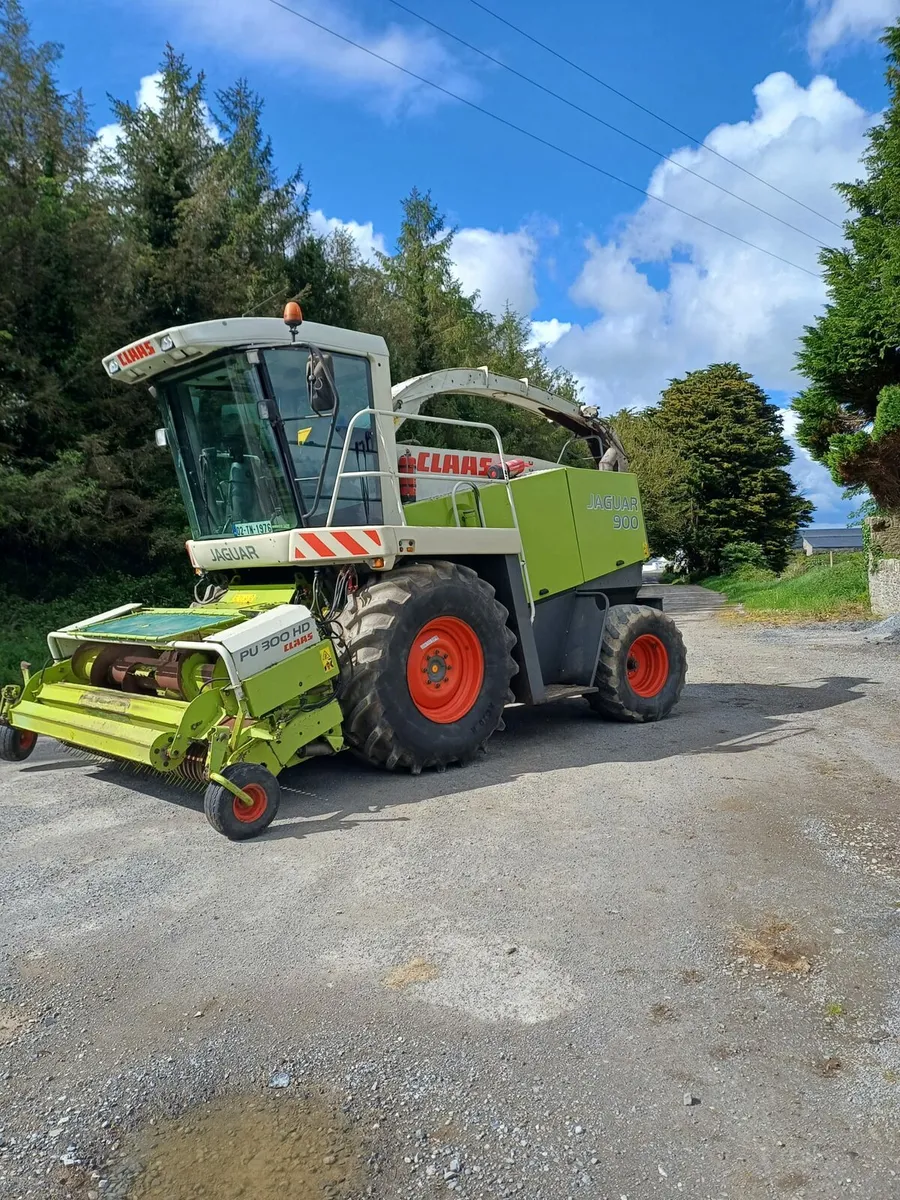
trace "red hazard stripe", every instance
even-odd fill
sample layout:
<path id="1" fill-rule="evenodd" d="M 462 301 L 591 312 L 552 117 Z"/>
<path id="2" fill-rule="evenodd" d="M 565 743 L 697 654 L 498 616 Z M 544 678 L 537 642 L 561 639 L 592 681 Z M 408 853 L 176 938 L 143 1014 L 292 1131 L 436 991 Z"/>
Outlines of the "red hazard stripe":
<path id="1" fill-rule="evenodd" d="M 305 533 L 300 535 L 305 543 L 321 557 L 336 557 L 336 551 L 330 548 L 323 540 L 313 533 Z"/>
<path id="2" fill-rule="evenodd" d="M 352 554 L 357 555 L 364 555 L 368 553 L 365 547 L 348 533 L 344 531 L 333 531 L 332 535 L 337 542 Z"/>
<path id="3" fill-rule="evenodd" d="M 366 536 L 370 538 L 374 542 L 377 547 L 381 545 L 379 533 L 375 530 L 364 530 Z"/>

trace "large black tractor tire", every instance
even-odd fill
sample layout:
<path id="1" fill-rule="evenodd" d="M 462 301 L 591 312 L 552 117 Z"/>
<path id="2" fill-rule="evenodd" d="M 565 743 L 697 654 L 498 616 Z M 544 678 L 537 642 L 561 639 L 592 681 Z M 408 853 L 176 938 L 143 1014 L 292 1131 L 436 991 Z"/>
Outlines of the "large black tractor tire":
<path id="1" fill-rule="evenodd" d="M 20 762 L 26 760 L 32 753 L 37 741 L 37 735 L 31 732 L 20 730 L 9 725 L 3 723 L 0 727 L 0 760 L 12 762 Z"/>
<path id="2" fill-rule="evenodd" d="M 665 717 L 677 702 L 684 687 L 686 672 L 686 652 L 681 633 L 671 618 L 655 608 L 634 604 L 623 604 L 610 607 L 606 620 L 597 670 L 594 682 L 598 690 L 587 697 L 592 708 L 605 718 L 626 722 L 656 721 Z"/>
<path id="3" fill-rule="evenodd" d="M 341 617 L 346 647 L 342 663 L 341 693 L 345 736 L 351 749 L 366 762 L 392 770 L 407 770 L 417 775 L 422 769 L 469 761 L 501 725 L 504 706 L 513 699 L 509 684 L 518 667 L 510 654 L 516 639 L 507 625 L 508 611 L 497 601 L 493 588 L 467 567 L 443 561 L 422 561 L 397 568 L 354 593 Z"/>

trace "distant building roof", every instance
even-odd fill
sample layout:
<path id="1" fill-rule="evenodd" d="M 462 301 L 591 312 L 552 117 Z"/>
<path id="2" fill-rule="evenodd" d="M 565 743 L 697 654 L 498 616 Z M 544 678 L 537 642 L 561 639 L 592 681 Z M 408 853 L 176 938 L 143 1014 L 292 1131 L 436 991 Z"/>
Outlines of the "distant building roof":
<path id="1" fill-rule="evenodd" d="M 849 527 L 847 528 L 813 528 L 803 531 L 801 539 L 815 550 L 848 549 L 863 549 L 863 532 L 861 527 Z"/>

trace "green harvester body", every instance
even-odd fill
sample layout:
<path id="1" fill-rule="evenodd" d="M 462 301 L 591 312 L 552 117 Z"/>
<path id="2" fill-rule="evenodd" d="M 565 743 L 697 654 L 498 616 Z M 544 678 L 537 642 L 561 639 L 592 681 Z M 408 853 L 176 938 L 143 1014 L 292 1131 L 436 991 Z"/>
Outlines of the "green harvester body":
<path id="1" fill-rule="evenodd" d="M 274 321 L 252 318 L 175 328 L 136 343 L 103 361 L 109 374 L 152 386 L 166 423 L 156 440 L 171 447 L 193 534 L 187 550 L 198 579 L 194 605 L 180 610 L 129 604 L 49 633 L 50 663 L 0 690 L 0 757 L 23 759 L 38 735 L 53 738 L 71 748 L 221 791 L 239 823 L 228 828 L 220 798 L 210 821 L 229 837 L 251 836 L 272 819 L 259 790 L 267 780 L 311 757 L 339 752 L 346 743 L 381 766 L 438 764 L 470 757 L 464 744 L 447 742 L 449 723 L 434 716 L 435 743 L 448 751 L 393 752 L 377 729 L 367 739 L 348 733 L 345 673 L 351 660 L 370 668 L 379 631 L 365 628 L 365 610 L 394 578 L 402 585 L 387 605 L 413 598 L 423 564 L 438 564 L 436 579 L 472 580 L 501 618 L 498 636 L 510 661 L 500 703 L 489 706 L 491 727 L 473 726 L 472 745 L 476 750 L 499 725 L 505 703 L 538 703 L 562 693 L 592 693 L 609 606 L 636 603 L 647 546 L 637 482 L 613 433 L 592 410 L 483 370 L 439 372 L 390 387 L 387 350 L 380 338 L 324 327 Z M 457 393 L 504 400 L 566 427 L 579 444 L 579 464 L 507 458 L 496 430 L 487 424 L 428 417 L 420 406 L 434 395 Z M 473 455 L 400 442 L 411 422 L 468 427 L 481 444 Z M 427 716 L 433 696 L 416 701 L 415 656 L 445 636 L 446 619 L 460 621 L 435 613 L 437 635 L 407 644 L 408 664 L 390 687 Z M 453 626 L 443 657 L 421 659 L 437 686 L 456 687 Z M 355 697 L 354 725 L 367 697 Z"/>

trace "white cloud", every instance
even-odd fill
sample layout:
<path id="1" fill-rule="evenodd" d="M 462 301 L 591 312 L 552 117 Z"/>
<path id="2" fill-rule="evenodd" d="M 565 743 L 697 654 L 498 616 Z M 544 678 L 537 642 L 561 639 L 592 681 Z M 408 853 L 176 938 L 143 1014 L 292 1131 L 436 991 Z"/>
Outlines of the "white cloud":
<path id="1" fill-rule="evenodd" d="M 826 290 L 818 274 L 818 245 L 666 162 L 655 170 L 648 186 L 651 193 L 814 272 L 810 276 L 647 199 L 610 240 L 588 239 L 587 258 L 571 293 L 575 302 L 596 312 L 596 317 L 574 326 L 555 343 L 552 358 L 580 375 L 589 397 L 607 411 L 652 403 L 670 378 L 715 361 L 737 361 L 768 390 L 796 390 L 802 382 L 794 371 L 798 336 L 823 305 Z M 805 89 L 786 73 L 769 75 L 755 90 L 756 109 L 751 120 L 715 128 L 706 140 L 723 154 L 839 223 L 845 214 L 832 182 L 855 177 L 871 117 L 829 79 L 819 76 Z M 672 157 L 831 245 L 840 240 L 841 231 L 702 150 L 682 149 Z"/>
<path id="2" fill-rule="evenodd" d="M 147 108 L 156 113 L 161 111 L 163 103 L 163 97 L 161 88 L 163 77 L 161 72 L 156 72 L 141 78 L 137 94 L 136 102 L 139 108 Z"/>
<path id="3" fill-rule="evenodd" d="M 539 245 L 533 234 L 525 229 L 510 233 L 479 228 L 464 228 L 455 233 L 451 249 L 455 273 L 466 292 L 479 292 L 481 308 L 495 315 L 501 315 L 507 305 L 519 313 L 528 315 L 538 303 L 534 271 Z"/>
<path id="4" fill-rule="evenodd" d="M 136 103 L 139 108 L 148 108 L 155 112 L 159 112 L 161 106 L 160 87 L 162 76 L 162 72 L 156 72 L 141 78 L 136 95 Z M 122 134 L 122 126 L 118 123 L 110 123 L 98 129 L 96 135 L 96 139 L 102 150 L 113 150 L 118 142 Z"/>
<path id="5" fill-rule="evenodd" d="M 313 232 L 321 236 L 326 236 L 338 230 L 345 232 L 351 237 L 364 261 L 372 263 L 377 262 L 376 253 L 386 253 L 385 239 L 383 235 L 374 231 L 373 221 L 362 223 L 351 220 L 346 222 L 334 217 L 328 217 L 321 209 L 310 211 L 310 222 Z"/>
<path id="6" fill-rule="evenodd" d="M 263 0 L 161 0 L 165 8 L 178 23 L 183 35 L 240 56 L 242 60 L 266 64 L 289 74 L 298 90 L 309 83 L 326 84 L 332 96 L 336 85 L 345 93 L 369 93 L 386 112 L 393 113 L 402 107 L 431 110 L 440 100 L 440 94 L 352 45 Z M 322 0 L 307 9 L 314 20 L 418 75 L 434 79 L 452 91 L 471 94 L 472 83 L 457 61 L 438 39 L 424 30 L 390 24 L 376 31 L 348 12 L 340 0 Z"/>
<path id="7" fill-rule="evenodd" d="M 161 88 L 163 75 L 160 71 L 141 77 L 134 102 L 138 108 L 145 108 L 157 114 L 161 111 L 163 103 Z M 98 129 L 95 136 L 101 150 L 114 150 L 122 134 L 122 126 L 118 123 L 110 123 Z M 203 103 L 203 115 L 207 130 L 215 141 L 222 141 L 221 136 L 207 105 Z"/>
<path id="8" fill-rule="evenodd" d="M 572 328 L 572 323 L 559 321 L 556 317 L 544 321 L 536 320 L 531 322 L 532 336 L 529 342 L 529 348 L 546 347 L 551 347 Z"/>
<path id="9" fill-rule="evenodd" d="M 825 52 L 844 42 L 868 40 L 879 36 L 884 28 L 900 18 L 900 0 L 807 0 L 808 7 L 814 12 L 808 35 L 808 49 L 812 58 L 818 61 Z"/>

